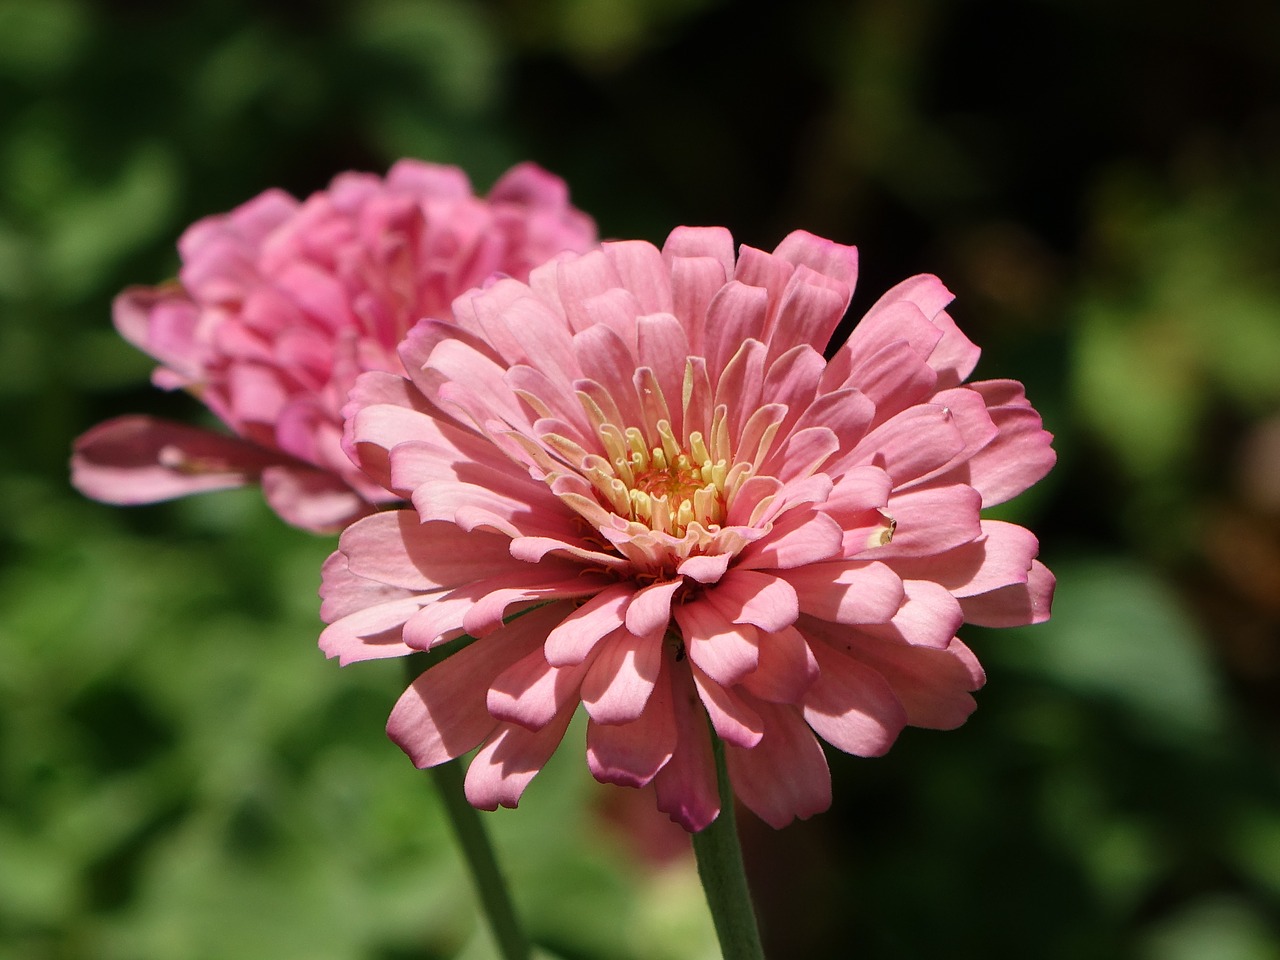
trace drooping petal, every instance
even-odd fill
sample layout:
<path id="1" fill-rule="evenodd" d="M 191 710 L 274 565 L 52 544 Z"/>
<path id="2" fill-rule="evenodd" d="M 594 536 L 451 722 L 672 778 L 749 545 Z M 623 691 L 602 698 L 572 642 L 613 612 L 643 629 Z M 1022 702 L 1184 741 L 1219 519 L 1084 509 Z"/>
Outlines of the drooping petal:
<path id="1" fill-rule="evenodd" d="M 85 495 L 108 503 L 123 504 L 149 503 L 206 491 L 235 488 L 255 481 L 265 467 L 285 461 L 281 455 L 242 440 L 144 416 L 126 416 L 103 422 L 77 439 L 72 460 L 72 483 Z"/>
<path id="2" fill-rule="evenodd" d="M 759 742 L 748 750 L 729 743 L 725 748 L 727 768 L 736 796 L 759 817 L 775 829 L 780 829 L 796 818 L 805 819 L 829 808 L 832 800 L 829 769 L 821 745 L 794 708 L 763 703 L 754 705 L 763 720 L 764 732 Z M 786 776 L 778 776 L 778 770 L 786 770 Z"/>
<path id="3" fill-rule="evenodd" d="M 819 675 L 818 664 L 802 634 L 794 627 L 788 626 L 782 630 L 760 635 L 757 669 L 743 679 L 742 686 L 756 698 L 777 703 L 798 703 Z"/>
<path id="4" fill-rule="evenodd" d="M 731 689 L 721 685 L 699 670 L 695 664 L 691 670 L 697 692 L 717 735 L 727 743 L 749 748 L 757 744 L 763 734 L 763 722 L 757 712 L 739 695 Z"/>
<path id="5" fill-rule="evenodd" d="M 883 676 L 851 655 L 848 647 L 833 645 L 828 631 L 817 632 L 814 624 L 802 621 L 800 631 L 813 641 L 810 646 L 819 665 L 820 675 L 804 696 L 803 711 L 806 722 L 825 740 L 845 752 L 864 757 L 879 756 L 887 751 L 907 722 L 906 710 Z"/>
<path id="6" fill-rule="evenodd" d="M 548 662 L 558 667 L 582 662 L 601 639 L 624 625 L 625 614 L 634 591 L 626 584 L 615 584 L 601 590 L 566 617 L 549 632 L 545 645 L 545 651 Z"/>
<path id="7" fill-rule="evenodd" d="M 661 768 L 652 781 L 656 791 L 658 808 L 689 832 L 699 832 L 714 820 L 720 811 L 720 803 L 715 762 L 705 712 L 701 706 L 689 670 L 672 668 L 671 673 L 671 691 L 673 715 L 677 733 L 677 745 L 669 761 Z"/>
<path id="8" fill-rule="evenodd" d="M 581 685 L 580 697 L 589 716 L 598 724 L 612 725 L 633 723 L 640 717 L 655 689 L 662 661 L 665 624 L 656 631 L 646 636 L 637 636 L 624 629 L 616 630 L 600 644 Z"/>
<path id="9" fill-rule="evenodd" d="M 488 691 L 493 681 L 509 664 L 537 648 L 560 611 L 544 607 L 514 621 L 481 642 L 472 643 L 421 674 L 401 697 L 393 709 L 387 724 L 387 733 L 419 768 L 430 767 L 461 755 L 473 748 L 499 725 L 487 709 Z"/>
<path id="10" fill-rule="evenodd" d="M 488 739 L 468 766 L 464 787 L 468 802 L 481 810 L 495 810 L 499 806 L 515 808 L 524 791 L 561 742 L 573 714 L 573 710 L 568 709 L 535 732 L 514 724 L 502 724 Z"/>
<path id="11" fill-rule="evenodd" d="M 518 660 L 497 676 L 490 685 L 487 698 L 487 709 L 496 720 L 517 724 L 529 730 L 540 730 L 578 699 L 581 682 L 590 665 L 590 661 L 566 667 L 555 667 L 548 664 L 541 645 Z"/>

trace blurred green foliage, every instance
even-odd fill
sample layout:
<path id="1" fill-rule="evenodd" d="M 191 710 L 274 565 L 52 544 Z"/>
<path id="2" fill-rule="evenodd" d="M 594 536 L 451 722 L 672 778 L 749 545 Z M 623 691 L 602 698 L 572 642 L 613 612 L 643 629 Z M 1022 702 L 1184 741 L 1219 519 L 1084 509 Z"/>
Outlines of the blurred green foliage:
<path id="1" fill-rule="evenodd" d="M 910 731 L 886 759 L 832 758 L 836 808 L 779 834 L 746 820 L 747 855 L 774 957 L 941 956 L 1259 960 L 1280 958 L 1280 444 L 1274 443 L 1280 396 L 1280 8 L 1261 2 L 1139 4 L 806 0 L 786 12 L 764 2 L 369 0 L 347 3 L 0 1 L 0 399 L 11 416 L 0 450 L 0 960 L 491 957 L 435 797 L 380 730 L 402 681 L 395 663 L 339 670 L 316 651 L 318 565 L 333 544 L 282 527 L 250 491 L 125 512 L 80 500 L 65 481 L 70 439 L 106 415 L 138 410 L 201 421 L 195 403 L 148 387 L 149 362 L 111 332 L 109 300 L 126 283 L 156 283 L 176 270 L 175 239 L 186 224 L 277 185 L 304 195 L 346 168 L 382 170 L 402 154 L 464 165 L 480 188 L 527 156 L 564 175 L 606 235 L 660 239 L 676 223 L 726 223 L 742 241 L 768 247 L 795 226 L 862 245 L 863 280 L 853 313 L 910 272 L 938 272 L 959 295 L 953 315 L 987 351 L 979 375 L 1019 377 L 1059 438 L 1060 468 L 1006 514 L 1035 527 L 1060 583 L 1054 621 L 1038 629 L 969 635 L 991 678 L 973 720 L 953 734 Z M 556 957 L 682 960 L 714 956 L 714 942 L 689 862 L 644 863 L 617 828 L 575 749 L 562 750 L 516 811 L 488 817 L 534 939 Z"/>

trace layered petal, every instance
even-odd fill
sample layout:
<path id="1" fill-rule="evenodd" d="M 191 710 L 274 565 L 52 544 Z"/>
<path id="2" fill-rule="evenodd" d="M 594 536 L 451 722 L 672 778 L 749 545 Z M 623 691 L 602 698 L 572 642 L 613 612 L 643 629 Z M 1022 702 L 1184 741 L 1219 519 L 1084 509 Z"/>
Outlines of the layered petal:
<path id="1" fill-rule="evenodd" d="M 397 163 L 385 178 L 347 172 L 303 202 L 272 189 L 229 213 L 206 218 L 189 228 L 178 243 L 182 261 L 178 284 L 127 289 L 114 303 L 115 326 L 125 338 L 160 362 L 153 379 L 163 389 L 190 388 L 230 429 L 232 436 L 211 435 L 139 417 L 100 425 L 79 440 L 72 464 L 74 482 L 88 496 L 114 503 L 141 503 L 261 481 L 269 505 L 288 523 L 318 532 L 335 531 L 397 497 L 366 478 L 344 449 L 342 408 L 361 372 L 401 372 L 396 346 L 421 317 L 448 317 L 452 300 L 498 273 L 522 281 L 541 263 L 565 251 L 584 252 L 597 242 L 592 220 L 570 206 L 563 182 L 529 163 L 514 168 L 497 183 L 488 198 L 475 197 L 459 169 L 407 160 Z M 506 328 L 524 349 L 560 359 L 567 357 L 567 334 L 556 340 L 553 326 L 512 315 Z M 389 487 L 385 463 L 372 453 L 372 478 Z"/>

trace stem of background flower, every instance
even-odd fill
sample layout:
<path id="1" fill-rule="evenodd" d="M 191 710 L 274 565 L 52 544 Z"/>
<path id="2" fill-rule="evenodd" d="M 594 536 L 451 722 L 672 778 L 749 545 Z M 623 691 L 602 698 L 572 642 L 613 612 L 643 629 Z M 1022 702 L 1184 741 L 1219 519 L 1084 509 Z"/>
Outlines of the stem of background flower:
<path id="1" fill-rule="evenodd" d="M 472 880 L 501 956 L 504 960 L 529 960 L 530 946 L 519 921 L 504 877 L 500 869 L 480 813 L 466 800 L 461 759 L 427 769 L 441 799 L 471 875 Z M 406 673 L 411 683 L 433 659 L 415 656 L 406 660 Z"/>
<path id="2" fill-rule="evenodd" d="M 718 817 L 705 829 L 691 836 L 699 873 L 713 920 L 724 960 L 765 960 L 744 868 L 734 812 L 734 800 L 725 762 L 723 746 L 718 737 L 712 732 L 713 747 L 716 761 L 721 807 Z"/>

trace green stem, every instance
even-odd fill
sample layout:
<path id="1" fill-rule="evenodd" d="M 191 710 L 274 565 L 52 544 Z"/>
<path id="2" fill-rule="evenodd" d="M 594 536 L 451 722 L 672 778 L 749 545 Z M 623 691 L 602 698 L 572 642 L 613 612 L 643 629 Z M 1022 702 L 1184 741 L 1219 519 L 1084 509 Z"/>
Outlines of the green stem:
<path id="1" fill-rule="evenodd" d="M 469 869 L 474 886 L 503 960 L 530 960 L 530 946 L 519 921 L 504 877 L 500 869 L 480 813 L 466 800 L 462 760 L 453 760 L 428 769 Z M 429 656 L 407 657 L 405 664 L 407 677 L 411 683 L 424 668 L 438 660 Z"/>
<path id="2" fill-rule="evenodd" d="M 719 816 L 706 828 L 692 837 L 698 868 L 724 960 L 764 960 L 756 919 L 748 888 L 736 826 L 733 794 L 726 767 L 723 746 L 718 737 L 712 733 L 721 805 Z"/>
<path id="3" fill-rule="evenodd" d="M 504 878 L 500 870 L 480 814 L 465 798 L 464 780 L 460 761 L 454 760 L 428 770 L 447 811 L 455 835 L 469 867 L 474 884 L 503 960 L 529 960 L 530 947 L 519 922 Z"/>

